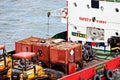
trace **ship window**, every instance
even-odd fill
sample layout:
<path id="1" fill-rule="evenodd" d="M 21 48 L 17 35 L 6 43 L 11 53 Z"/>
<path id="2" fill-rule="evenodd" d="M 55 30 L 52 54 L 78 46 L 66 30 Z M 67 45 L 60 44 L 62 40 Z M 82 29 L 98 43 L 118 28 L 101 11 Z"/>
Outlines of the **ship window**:
<path id="1" fill-rule="evenodd" d="M 74 1 L 74 6 L 77 7 L 77 3 L 75 2 Z"/>
<path id="2" fill-rule="evenodd" d="M 89 4 L 86 5 L 88 9 L 90 8 Z"/>
<path id="3" fill-rule="evenodd" d="M 100 7 L 103 12 L 104 8 L 104 7 L 102 6 Z"/>
<path id="4" fill-rule="evenodd" d="M 91 0 L 91 7 L 94 8 L 99 8 L 99 0 Z"/>
<path id="5" fill-rule="evenodd" d="M 92 17 L 92 22 L 95 22 L 96 21 L 96 17 Z"/>
<path id="6" fill-rule="evenodd" d="M 119 9 L 117 8 L 114 9 L 116 10 L 114 11 L 119 12 Z"/>
<path id="7" fill-rule="evenodd" d="M 74 26 L 75 29 L 78 29 L 76 28 L 78 27 Z"/>
<path id="8" fill-rule="evenodd" d="M 119 34 L 118 32 L 115 33 L 117 37 Z"/>

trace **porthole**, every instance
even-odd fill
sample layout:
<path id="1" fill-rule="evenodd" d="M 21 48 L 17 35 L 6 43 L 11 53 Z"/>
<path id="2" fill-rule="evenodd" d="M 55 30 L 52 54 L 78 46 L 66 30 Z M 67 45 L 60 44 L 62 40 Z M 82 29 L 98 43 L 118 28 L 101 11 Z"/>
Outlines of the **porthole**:
<path id="1" fill-rule="evenodd" d="M 114 11 L 119 12 L 119 9 L 117 8 L 114 9 L 116 10 Z"/>
<path id="2" fill-rule="evenodd" d="M 74 26 L 75 30 L 77 30 L 77 28 L 78 27 Z"/>
<path id="3" fill-rule="evenodd" d="M 115 33 L 117 37 L 119 34 L 118 32 Z"/>
<path id="4" fill-rule="evenodd" d="M 92 17 L 92 22 L 95 22 L 96 21 L 96 17 Z"/>
<path id="5" fill-rule="evenodd" d="M 104 9 L 104 7 L 102 6 L 100 8 L 102 12 Z"/>
<path id="6" fill-rule="evenodd" d="M 86 5 L 88 9 L 90 8 L 89 4 Z"/>
<path id="7" fill-rule="evenodd" d="M 77 7 L 77 3 L 75 2 L 73 3 L 75 7 Z"/>

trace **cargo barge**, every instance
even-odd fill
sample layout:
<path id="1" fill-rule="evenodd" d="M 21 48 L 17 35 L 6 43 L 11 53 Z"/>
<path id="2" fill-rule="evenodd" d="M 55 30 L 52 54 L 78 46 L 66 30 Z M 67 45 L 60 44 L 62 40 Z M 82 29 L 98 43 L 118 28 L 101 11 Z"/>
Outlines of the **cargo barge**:
<path id="1" fill-rule="evenodd" d="M 93 48 L 96 52 L 97 61 L 96 59 L 95 61 L 96 63 L 89 66 L 89 61 L 87 65 L 87 67 L 89 68 L 82 69 L 84 70 L 79 71 L 58 80 L 119 80 L 119 68 L 120 62 L 119 64 L 120 57 L 118 57 L 114 58 L 114 57 L 119 55 L 120 53 L 120 27 L 119 29 L 120 23 L 120 17 L 119 13 L 120 5 L 120 1 L 118 0 L 77 0 L 66 0 L 66 9 L 65 7 L 62 11 L 62 20 L 65 24 L 66 22 L 67 30 L 67 31 L 59 34 L 54 36 L 55 37 L 61 37 L 61 34 L 67 36 L 66 40 L 69 41 L 81 43 L 82 45 L 86 44 L 92 46 L 92 50 Z M 94 62 L 94 60 L 93 59 L 90 63 L 95 63 Z M 99 59 L 102 58 L 103 60 L 99 62 Z M 88 55 L 88 53 L 84 53 L 87 55 Z M 104 60 L 105 59 L 110 59 L 108 60 Z"/>
<path id="2" fill-rule="evenodd" d="M 119 74 L 120 72 L 120 57 L 118 56 L 115 57 L 110 55 L 108 56 L 111 56 L 111 59 L 104 58 L 100 58 L 96 56 L 97 53 L 94 53 L 95 55 L 89 55 L 89 59 L 87 55 L 86 59 L 84 59 L 83 55 L 84 55 L 82 47 L 83 49 L 84 47 L 81 43 L 75 42 L 69 42 L 62 39 L 54 39 L 50 38 L 48 39 L 44 39 L 36 37 L 31 37 L 21 40 L 15 42 L 15 52 L 13 55 L 14 57 L 14 55 L 21 58 L 23 57 L 26 59 L 30 56 L 30 52 L 35 53 L 37 56 L 33 58 L 33 62 L 35 66 L 37 64 L 42 65 L 42 66 L 45 71 L 45 73 L 49 73 L 48 74 L 44 74 L 44 76 L 47 75 L 51 78 L 41 78 L 40 80 L 61 80 L 90 80 L 88 79 L 95 80 L 109 80 L 109 78 L 113 80 L 119 80 L 120 78 Z M 18 77 L 16 78 L 17 74 L 20 76 L 22 74 L 21 70 L 20 72 L 13 67 L 13 72 L 8 71 L 7 75 L 10 79 L 10 73 L 14 74 L 12 78 L 13 79 L 18 79 L 18 78 L 23 79 L 22 77 Z M 28 73 L 35 73 L 27 70 L 26 74 L 28 75 Z M 91 47 L 87 46 L 86 50 L 89 49 L 91 49 Z M 29 76 L 28 80 L 31 80 Z M 43 69 L 41 72 L 44 73 Z M 23 52 L 25 53 L 23 56 Z M 52 74 L 54 74 L 53 75 L 49 75 Z M 52 76 L 54 75 L 54 77 Z M 27 77 L 25 78 L 27 79 Z M 34 80 L 33 78 L 32 80 Z"/>

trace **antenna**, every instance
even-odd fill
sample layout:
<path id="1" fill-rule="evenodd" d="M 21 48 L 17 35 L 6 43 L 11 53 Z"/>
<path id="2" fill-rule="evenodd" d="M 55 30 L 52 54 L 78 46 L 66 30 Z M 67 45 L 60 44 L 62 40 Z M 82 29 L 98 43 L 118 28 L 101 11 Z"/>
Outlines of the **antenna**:
<path id="1" fill-rule="evenodd" d="M 51 12 L 48 12 L 47 15 L 48 19 L 48 23 L 46 24 L 48 24 L 47 31 L 47 35 L 49 38 L 49 18 L 51 14 Z"/>

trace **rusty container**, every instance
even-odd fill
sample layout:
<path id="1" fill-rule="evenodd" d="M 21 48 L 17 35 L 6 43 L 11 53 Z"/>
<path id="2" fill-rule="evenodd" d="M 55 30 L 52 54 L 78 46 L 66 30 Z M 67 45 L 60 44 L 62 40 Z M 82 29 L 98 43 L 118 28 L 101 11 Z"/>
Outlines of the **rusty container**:
<path id="1" fill-rule="evenodd" d="M 50 48 L 59 44 L 60 43 L 54 43 L 53 40 L 55 39 L 45 39 L 43 40 L 42 40 L 38 43 L 33 45 L 33 52 L 37 53 L 39 56 L 39 60 L 43 61 L 45 64 L 45 65 L 49 66 L 50 62 Z"/>
<path id="2" fill-rule="evenodd" d="M 21 52 L 27 51 L 28 52 L 33 52 L 33 44 L 37 44 L 35 43 L 40 42 L 41 38 L 34 37 L 30 37 L 22 40 L 18 40 L 20 41 L 15 42 L 15 51 L 16 53 Z"/>
<path id="3" fill-rule="evenodd" d="M 15 42 L 15 53 L 21 52 L 22 50 L 22 44 L 18 42 Z"/>
<path id="4" fill-rule="evenodd" d="M 56 46 L 50 48 L 50 59 L 51 63 L 58 63 L 67 64 L 73 62 L 78 62 L 82 61 L 82 45 L 78 43 L 64 42 Z"/>

